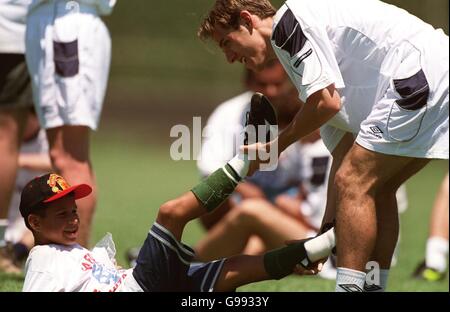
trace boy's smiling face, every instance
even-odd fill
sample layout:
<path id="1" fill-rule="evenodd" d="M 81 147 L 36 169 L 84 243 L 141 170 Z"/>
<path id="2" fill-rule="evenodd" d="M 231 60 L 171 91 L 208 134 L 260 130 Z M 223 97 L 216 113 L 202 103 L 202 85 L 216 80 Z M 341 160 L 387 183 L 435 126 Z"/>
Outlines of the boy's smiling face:
<path id="1" fill-rule="evenodd" d="M 29 222 L 35 233 L 36 244 L 54 244 L 71 245 L 75 244 L 78 237 L 79 227 L 80 222 L 73 193 L 47 204 L 42 214 L 33 214 L 29 215 Z"/>

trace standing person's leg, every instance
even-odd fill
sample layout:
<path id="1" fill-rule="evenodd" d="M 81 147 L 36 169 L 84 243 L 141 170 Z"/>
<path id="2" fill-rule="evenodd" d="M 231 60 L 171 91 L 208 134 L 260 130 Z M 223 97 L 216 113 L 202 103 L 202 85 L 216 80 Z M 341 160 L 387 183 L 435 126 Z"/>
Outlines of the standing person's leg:
<path id="1" fill-rule="evenodd" d="M 79 243 L 83 246 L 88 246 L 91 227 L 93 217 L 97 198 L 96 193 L 96 184 L 94 174 L 89 156 L 90 142 L 90 128 L 83 126 L 63 126 L 46 130 L 49 143 L 49 149 L 53 167 L 59 174 L 65 177 L 70 184 L 75 185 L 81 183 L 88 183 L 93 189 L 92 195 L 78 201 L 77 204 L 80 218 Z"/>
<path id="2" fill-rule="evenodd" d="M 342 138 L 337 145 L 333 150 L 331 154 L 333 158 L 328 180 L 327 195 L 327 199 L 326 208 L 322 223 L 322 226 L 328 223 L 332 223 L 334 221 L 336 212 L 336 196 L 337 198 L 336 189 L 334 186 L 334 181 L 335 175 L 343 160 L 345 156 L 352 146 L 354 141 L 353 133 L 345 133 Z M 327 139 L 327 130 L 332 129 L 330 126 L 320 133 L 325 143 Z"/>
<path id="3" fill-rule="evenodd" d="M 18 159 L 22 136 L 28 114 L 28 108 L 13 108 L 5 109 L 0 107 L 0 149 L 1 153 L 0 162 L 0 220 L 7 219 L 8 217 L 8 209 L 14 187 L 15 187 L 16 175 L 18 167 Z M 3 237 L 0 236 L 0 244 Z"/>
<path id="4" fill-rule="evenodd" d="M 338 274 L 336 290 L 355 290 L 362 291 L 365 280 L 365 267 L 375 249 L 377 238 L 377 222 L 376 195 L 391 178 L 403 171 L 405 181 L 424 166 L 426 162 L 420 164 L 417 169 L 413 164 L 417 159 L 382 154 L 370 151 L 355 143 L 344 159 L 335 176 L 335 185 L 337 192 L 336 229 L 336 235 L 338 263 Z M 416 169 L 411 172 L 405 172 L 409 165 Z M 394 226 L 393 231 L 398 233 L 398 229 Z M 342 283 L 346 287 L 339 287 Z"/>
<path id="5" fill-rule="evenodd" d="M 12 196 L 15 185 L 18 166 L 18 159 L 20 147 L 29 109 L 32 105 L 32 101 L 30 81 L 23 54 L 18 54 L 0 53 L 0 163 L 0 271 L 15 273 L 21 272 L 18 268 L 12 264 L 10 252 L 6 250 L 5 234 L 8 224 L 8 214 Z"/>
<path id="6" fill-rule="evenodd" d="M 428 159 L 414 159 L 407 164 L 402 171 L 395 175 L 385 183 L 378 188 L 375 202 L 376 206 L 377 228 L 377 237 L 374 249 L 370 261 L 376 261 L 380 268 L 379 285 L 369 285 L 370 287 L 365 287 L 366 291 L 386 291 L 388 277 L 393 255 L 398 241 L 399 231 L 399 218 L 396 193 L 399 187 L 410 177 L 422 169 L 429 161 Z"/>
<path id="7" fill-rule="evenodd" d="M 21 271 L 18 267 L 14 265 L 12 251 L 8 249 L 5 239 L 5 235 L 8 224 L 8 216 L 11 199 L 15 186 L 18 163 L 20 144 L 28 112 L 27 108 L 5 109 L 0 108 L 0 150 L 1 154 L 0 161 L 0 272 L 13 273 L 20 273 Z"/>
<path id="8" fill-rule="evenodd" d="M 444 178 L 436 195 L 430 217 L 429 226 L 429 234 L 426 242 L 425 255 L 425 260 L 420 263 L 413 274 L 413 277 L 433 282 L 441 280 L 445 278 L 447 267 L 447 259 L 449 251 L 449 176 L 448 173 Z"/>
<path id="9" fill-rule="evenodd" d="M 447 266 L 446 260 L 449 250 L 449 178 L 448 173 L 442 182 L 434 203 L 431 215 L 430 226 L 430 231 L 426 249 L 426 266 L 430 268 L 434 269 L 440 273 L 445 273 Z M 444 274 L 440 275 L 444 277 Z"/>

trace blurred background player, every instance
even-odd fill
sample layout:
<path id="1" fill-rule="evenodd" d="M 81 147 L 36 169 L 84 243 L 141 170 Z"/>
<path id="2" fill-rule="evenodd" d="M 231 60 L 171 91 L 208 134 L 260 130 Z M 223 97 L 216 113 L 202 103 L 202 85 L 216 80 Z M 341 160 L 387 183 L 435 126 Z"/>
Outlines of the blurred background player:
<path id="1" fill-rule="evenodd" d="M 420 263 L 413 274 L 414 277 L 432 282 L 441 280 L 445 278 L 447 269 L 447 264 L 449 248 L 449 175 L 447 174 L 443 180 L 437 193 L 431 214 L 429 228 L 429 235 L 426 243 L 425 254 L 425 260 Z"/>
<path id="2" fill-rule="evenodd" d="M 27 9 L 32 0 L 1 0 L 0 5 L 0 156 L 0 272 L 15 273 L 21 272 L 13 263 L 11 250 L 5 240 L 5 232 L 8 225 L 8 212 L 16 178 L 20 145 L 29 107 L 33 106 L 30 82 L 25 60 L 25 29 Z"/>
<path id="3" fill-rule="evenodd" d="M 48 152 L 48 145 L 45 133 L 45 130 L 41 129 L 36 115 L 33 109 L 30 109 L 26 127 L 24 131 L 23 139 L 19 156 L 19 168 L 16 179 L 15 186 L 9 210 L 8 225 L 5 236 L 6 241 L 11 245 L 15 264 L 20 268 L 34 244 L 34 240 L 31 232 L 27 229 L 19 212 L 20 195 L 26 183 L 35 177 L 43 174 L 51 169 L 51 164 Z"/>
<path id="4" fill-rule="evenodd" d="M 49 146 L 49 152 L 53 167 L 72 184 L 87 183 L 93 187 L 93 195 L 85 199 L 79 201 L 79 211 L 82 225 L 80 230 L 79 243 L 84 246 L 88 245 L 92 220 L 96 203 L 95 178 L 90 158 L 90 135 L 92 130 L 97 130 L 108 80 L 111 52 L 111 40 L 108 30 L 100 16 L 110 14 L 116 2 L 115 0 L 98 0 L 60 1 L 52 0 L 50 1 L 33 1 L 28 14 L 26 38 L 26 58 L 29 71 L 31 75 L 34 100 L 41 127 L 46 129 Z"/>

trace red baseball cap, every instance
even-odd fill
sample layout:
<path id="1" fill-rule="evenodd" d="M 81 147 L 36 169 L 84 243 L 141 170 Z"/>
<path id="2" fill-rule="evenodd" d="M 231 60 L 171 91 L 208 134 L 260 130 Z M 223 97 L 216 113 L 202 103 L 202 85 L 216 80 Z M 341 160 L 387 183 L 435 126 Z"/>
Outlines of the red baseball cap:
<path id="1" fill-rule="evenodd" d="M 92 192 L 92 188 L 86 184 L 79 184 L 71 187 L 62 176 L 54 173 L 49 173 L 35 178 L 29 182 L 27 184 L 22 191 L 20 205 L 19 209 L 22 216 L 25 218 L 43 203 L 48 203 L 61 198 L 73 192 L 75 199 L 80 199 L 87 196 Z"/>

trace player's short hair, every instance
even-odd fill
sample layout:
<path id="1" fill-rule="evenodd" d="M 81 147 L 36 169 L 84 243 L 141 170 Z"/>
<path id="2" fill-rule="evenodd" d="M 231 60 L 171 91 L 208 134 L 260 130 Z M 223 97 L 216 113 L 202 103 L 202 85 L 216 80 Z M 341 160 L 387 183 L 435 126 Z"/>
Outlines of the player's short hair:
<path id="1" fill-rule="evenodd" d="M 213 7 L 204 19 L 197 33 L 198 37 L 203 40 L 211 38 L 216 27 L 219 25 L 224 28 L 229 28 L 238 29 L 239 23 L 240 11 L 246 10 L 262 19 L 276 15 L 276 10 L 268 0 L 216 0 L 216 1 Z"/>

